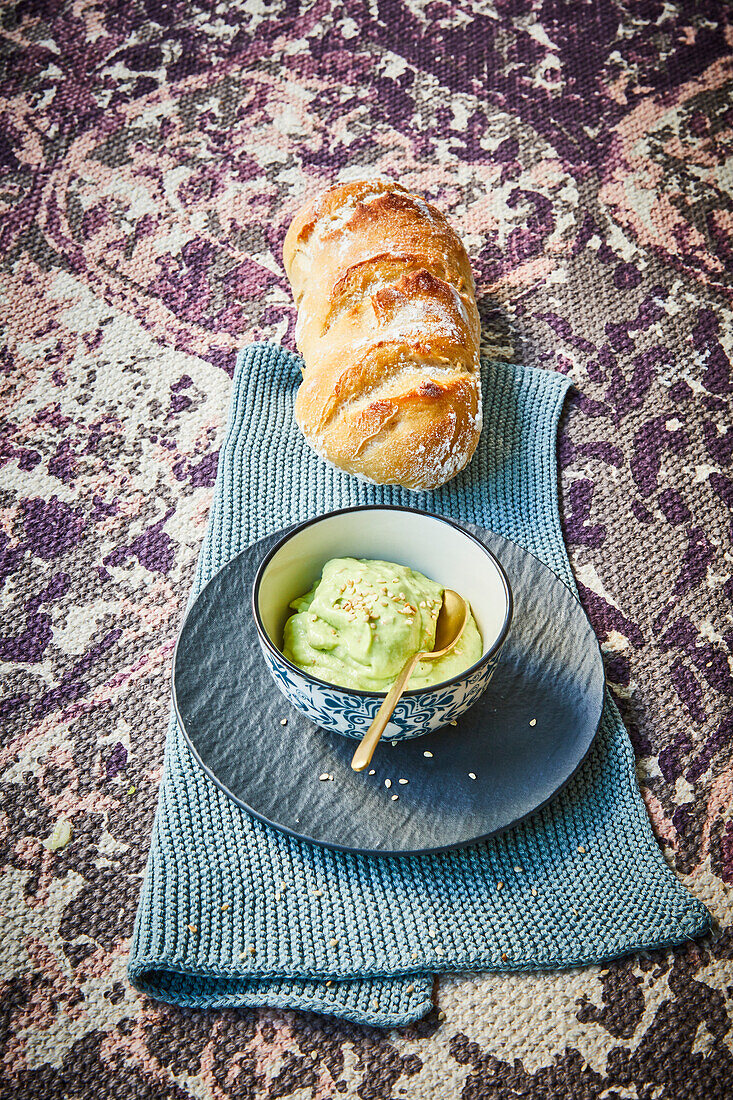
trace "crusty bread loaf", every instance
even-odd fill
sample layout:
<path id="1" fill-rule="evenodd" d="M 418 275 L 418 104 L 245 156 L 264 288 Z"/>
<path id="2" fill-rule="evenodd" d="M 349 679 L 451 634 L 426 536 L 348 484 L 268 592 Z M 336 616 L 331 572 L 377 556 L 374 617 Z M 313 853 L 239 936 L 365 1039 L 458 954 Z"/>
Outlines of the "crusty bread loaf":
<path id="1" fill-rule="evenodd" d="M 459 238 L 436 208 L 392 181 L 360 180 L 332 187 L 300 211 L 289 228 L 284 245 L 284 262 L 298 308 L 296 342 L 306 364 L 295 406 L 296 419 L 311 447 L 335 466 L 378 483 L 401 485 L 413 490 L 435 489 L 466 467 L 478 442 L 482 422 L 479 351 L 480 326 L 469 259 Z"/>

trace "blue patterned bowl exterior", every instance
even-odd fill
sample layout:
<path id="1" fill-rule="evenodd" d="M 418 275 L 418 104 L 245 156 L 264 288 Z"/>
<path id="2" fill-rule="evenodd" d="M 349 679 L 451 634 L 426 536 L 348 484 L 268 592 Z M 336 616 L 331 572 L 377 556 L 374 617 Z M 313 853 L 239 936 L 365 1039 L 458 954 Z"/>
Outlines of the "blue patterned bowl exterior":
<path id="1" fill-rule="evenodd" d="M 485 653 L 475 665 L 440 685 L 408 691 L 401 698 L 383 735 L 392 742 L 427 734 L 459 719 L 477 700 L 491 680 L 512 615 L 511 589 L 502 567 L 488 548 L 451 520 L 422 511 L 391 506 L 370 506 L 345 509 L 309 520 L 285 533 L 281 541 L 265 556 L 253 583 L 252 606 L 262 654 L 280 692 L 306 717 L 321 727 L 360 740 L 374 719 L 385 695 L 327 684 L 292 665 L 282 654 L 278 645 L 291 601 L 308 589 L 320 575 L 324 562 L 338 555 L 408 562 L 427 576 L 438 578 L 443 587 L 456 589 L 469 601 L 484 641 Z"/>
<path id="2" fill-rule="evenodd" d="M 382 695 L 358 694 L 334 685 L 323 685 L 300 675 L 285 660 L 280 660 L 260 641 L 263 656 L 280 691 L 305 716 L 322 727 L 352 738 L 361 739 L 371 723 L 382 701 Z M 395 741 L 412 738 L 432 732 L 457 719 L 476 702 L 490 681 L 498 661 L 498 650 L 488 660 L 464 679 L 402 697 L 384 733 L 385 740 Z"/>

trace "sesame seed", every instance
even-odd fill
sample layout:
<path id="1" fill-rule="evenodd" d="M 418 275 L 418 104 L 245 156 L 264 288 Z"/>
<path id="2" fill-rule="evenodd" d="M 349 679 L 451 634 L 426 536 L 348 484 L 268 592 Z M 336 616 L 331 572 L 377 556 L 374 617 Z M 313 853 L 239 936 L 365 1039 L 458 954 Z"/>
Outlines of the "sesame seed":
<path id="1" fill-rule="evenodd" d="M 521 873 L 523 870 L 524 869 L 520 866 L 515 866 L 514 869 L 515 872 Z"/>
<path id="2" fill-rule="evenodd" d="M 186 926 L 191 933 L 196 933 L 198 930 L 196 925 L 190 924 Z"/>
<path id="3" fill-rule="evenodd" d="M 579 853 L 584 853 L 586 852 L 586 848 L 582 845 L 578 845 L 577 849 Z"/>
<path id="4" fill-rule="evenodd" d="M 402 785 L 406 785 L 409 781 L 405 778 L 399 778 L 398 783 Z"/>
<path id="5" fill-rule="evenodd" d="M 452 720 L 449 724 L 454 727 L 458 724 L 456 720 Z"/>
<path id="6" fill-rule="evenodd" d="M 329 779 L 329 775 L 327 773 L 323 773 L 319 775 L 319 780 L 321 781 L 325 781 Z"/>
<path id="7" fill-rule="evenodd" d="M 230 907 L 230 903 L 226 903 L 221 905 L 221 910 L 224 911 L 229 909 Z"/>
<path id="8" fill-rule="evenodd" d="M 509 958 L 508 957 L 506 953 L 504 951 L 501 956 L 502 960 L 505 961 Z"/>
<path id="9" fill-rule="evenodd" d="M 332 947 L 336 947 L 337 946 L 339 942 L 338 938 L 335 937 L 331 937 L 329 941 L 329 945 Z"/>
<path id="10" fill-rule="evenodd" d="M 288 721 L 287 718 L 284 718 L 280 720 L 280 725 L 282 726 L 286 726 Z M 335 633 L 335 631 L 332 632 Z"/>
<path id="11" fill-rule="evenodd" d="M 396 794 L 394 794 L 391 796 L 391 800 L 394 801 L 398 800 L 399 796 Z"/>
<path id="12" fill-rule="evenodd" d="M 538 894 L 536 887 L 533 886 L 531 889 L 531 892 L 533 896 L 537 896 L 537 892 Z"/>
<path id="13" fill-rule="evenodd" d="M 433 753 L 429 751 L 424 751 L 422 755 L 426 758 L 433 758 Z"/>
<path id="14" fill-rule="evenodd" d="M 333 981 L 331 980 L 329 980 L 325 983 L 327 987 L 331 987 L 333 985 Z"/>
<path id="15" fill-rule="evenodd" d="M 472 780 L 476 780 L 477 777 L 475 773 L 471 772 L 468 773 L 470 779 Z"/>
<path id="16" fill-rule="evenodd" d="M 374 1009 L 378 1009 L 379 1007 L 379 1003 L 377 999 L 373 999 L 372 1005 Z"/>
<path id="17" fill-rule="evenodd" d="M 536 726 L 537 722 L 538 721 L 534 718 L 530 720 L 529 725 L 532 727 Z"/>
<path id="18" fill-rule="evenodd" d="M 375 769 L 370 769 L 368 773 L 370 775 L 374 775 L 376 774 Z"/>
<path id="19" fill-rule="evenodd" d="M 503 889 L 504 885 L 503 881 L 498 881 L 496 885 L 497 885 L 497 890 L 499 890 Z"/>
<path id="20" fill-rule="evenodd" d="M 384 782 L 385 787 L 389 789 L 392 785 L 392 783 L 391 779 L 386 779 Z"/>
<path id="21" fill-rule="evenodd" d="M 414 992 L 414 986 L 415 985 L 411 984 L 406 987 L 405 992 L 406 994 L 410 994 Z"/>

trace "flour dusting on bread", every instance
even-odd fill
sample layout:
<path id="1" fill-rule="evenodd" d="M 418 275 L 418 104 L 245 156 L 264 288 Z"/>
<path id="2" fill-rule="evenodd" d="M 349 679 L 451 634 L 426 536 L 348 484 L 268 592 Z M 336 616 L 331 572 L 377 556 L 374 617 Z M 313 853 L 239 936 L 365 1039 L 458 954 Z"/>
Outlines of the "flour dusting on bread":
<path id="1" fill-rule="evenodd" d="M 309 444 L 328 462 L 357 476 L 382 484 L 399 484 L 416 491 L 436 488 L 464 469 L 475 449 L 482 425 L 479 347 L 480 328 L 470 265 L 461 241 L 435 206 L 390 180 L 356 179 L 329 189 L 301 210 L 288 230 L 284 250 L 285 265 L 298 306 L 296 341 L 305 361 L 304 377 L 296 399 L 295 416 Z"/>

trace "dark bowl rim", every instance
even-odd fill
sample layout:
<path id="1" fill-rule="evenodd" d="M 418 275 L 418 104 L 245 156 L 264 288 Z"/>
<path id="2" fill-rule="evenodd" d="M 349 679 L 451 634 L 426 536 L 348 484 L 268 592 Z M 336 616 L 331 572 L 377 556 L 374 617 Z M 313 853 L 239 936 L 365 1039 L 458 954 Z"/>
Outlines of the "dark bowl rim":
<path id="1" fill-rule="evenodd" d="M 343 687 L 318 678 L 290 662 L 271 640 L 261 621 L 258 606 L 258 595 L 261 581 L 272 558 L 291 539 L 308 527 L 329 518 L 354 512 L 377 511 L 391 511 L 426 516 L 444 523 L 475 543 L 483 553 L 493 561 L 503 585 L 506 599 L 506 612 L 500 632 L 490 649 L 476 662 L 468 668 L 448 679 L 427 687 L 409 689 L 403 692 L 403 697 L 415 697 L 426 696 L 446 687 L 459 683 L 488 663 L 501 647 L 507 635 L 513 614 L 513 599 L 511 587 L 504 569 L 495 554 L 461 524 L 450 519 L 425 510 L 395 505 L 377 505 L 353 506 L 325 513 L 292 526 L 267 553 L 258 567 L 252 586 L 251 606 L 254 620 L 260 641 L 271 654 L 295 674 L 320 687 L 343 694 L 373 699 L 383 699 L 386 693 Z"/>

